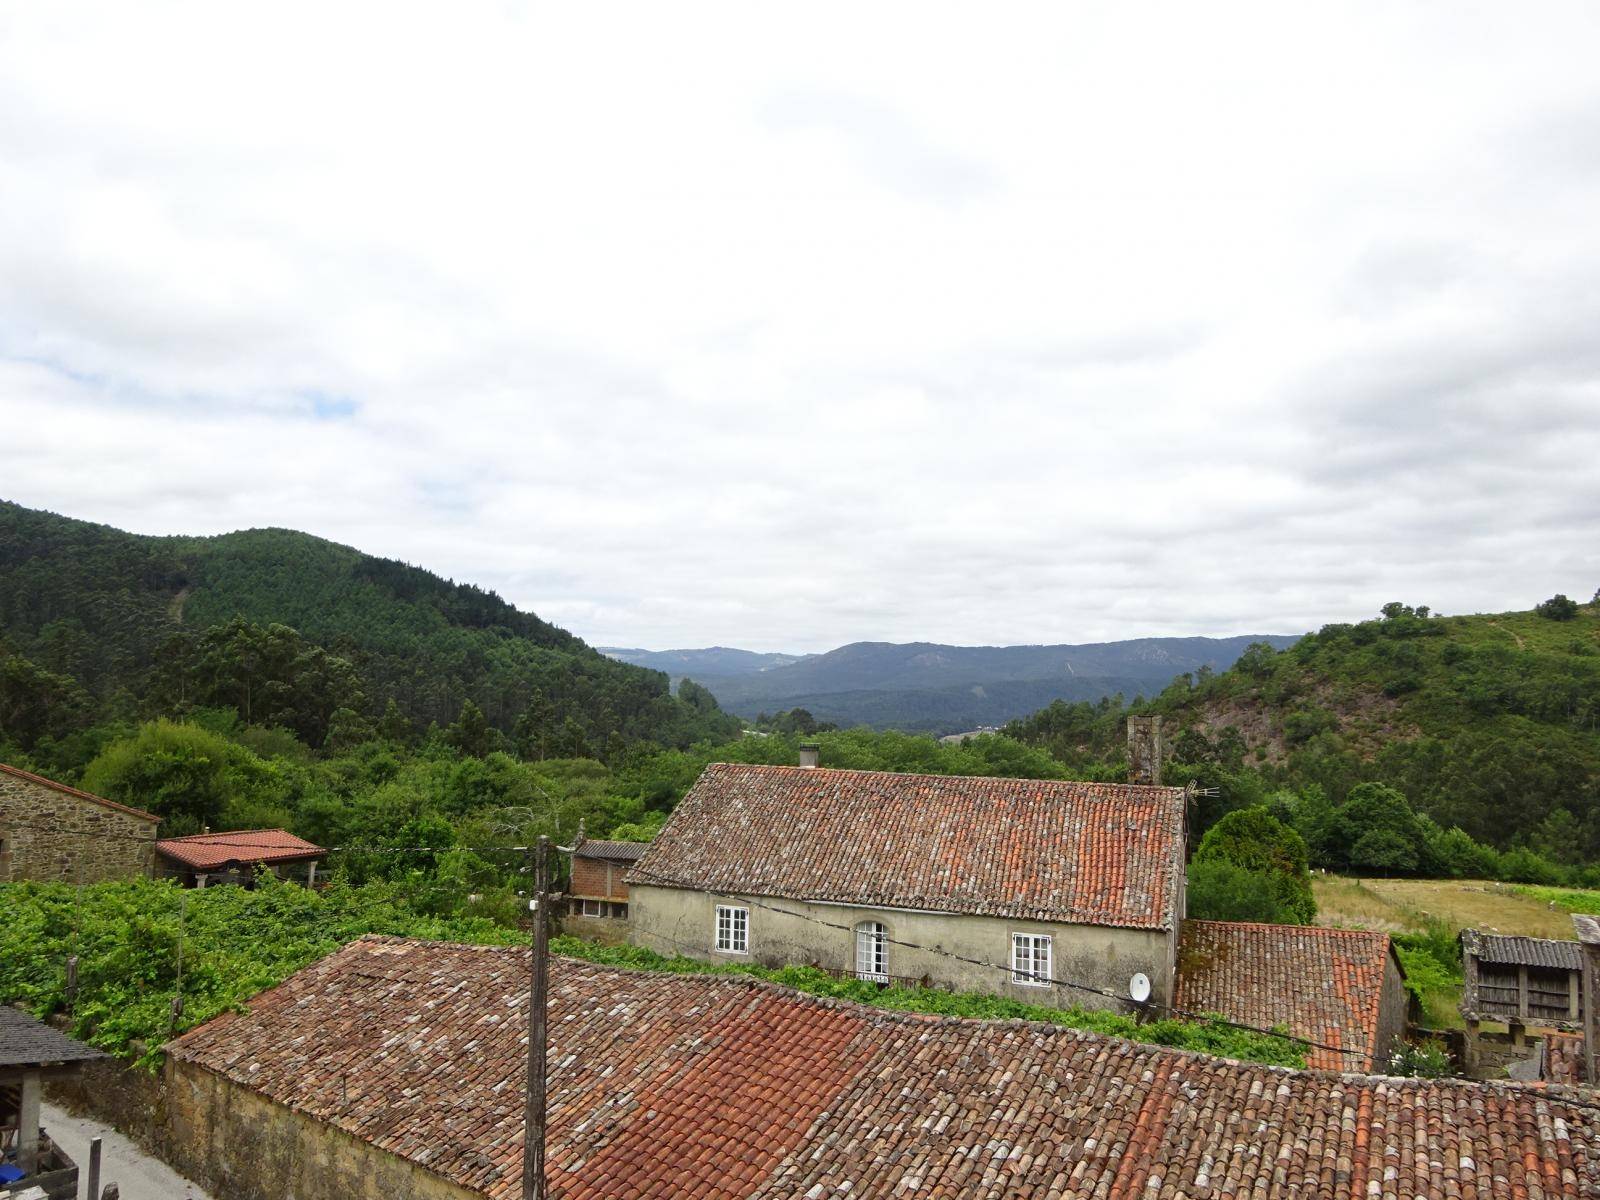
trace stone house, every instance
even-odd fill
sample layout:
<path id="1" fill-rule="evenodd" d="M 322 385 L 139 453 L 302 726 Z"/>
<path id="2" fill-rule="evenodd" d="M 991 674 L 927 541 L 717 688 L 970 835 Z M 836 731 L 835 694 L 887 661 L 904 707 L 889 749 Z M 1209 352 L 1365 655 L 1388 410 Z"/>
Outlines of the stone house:
<path id="1" fill-rule="evenodd" d="M 1041 1005 L 1127 1008 L 1132 998 L 1170 1004 L 1184 900 L 1185 791 L 1179 788 L 1040 780 L 938 776 L 802 767 L 714 764 L 708 767 L 629 873 L 631 939 L 636 945 L 716 962 L 807 964 L 877 982 L 903 980 L 1007 996 Z"/>
<path id="2" fill-rule="evenodd" d="M 1403 1040 L 1411 1008 L 1404 973 L 1388 933 L 1370 931 L 1188 919 L 1184 922 L 1179 953 L 1175 1007 L 1188 1014 L 1215 1013 L 1233 1021 L 1259 1028 L 1282 1028 L 1308 1042 L 1306 1053 L 1309 1067 L 1339 1071 L 1383 1071 L 1396 1043 Z"/>
<path id="3" fill-rule="evenodd" d="M 1508 1084 L 1373 1077 L 1257 1066 L 1040 1023 L 928 1017 L 819 998 L 748 978 L 631 971 L 557 957 L 550 965 L 548 1122 L 543 1131 L 548 1194 L 560 1200 L 787 1200 L 985 1197 L 991 1200 L 1092 1200 L 1099 1197 L 1537 1196 L 1554 1200 L 1600 1195 L 1600 1124 L 1570 1096 Z M 175 1166 L 217 1195 L 239 1200 L 517 1200 L 521 1197 L 529 960 L 527 950 L 365 937 L 167 1045 L 164 1151 Z"/>
<path id="4" fill-rule="evenodd" d="M 151 875 L 154 866 L 157 816 L 4 764 L 0 764 L 0 881 L 44 881 L 91 882 Z"/>
<path id="5" fill-rule="evenodd" d="M 220 883 L 252 884 L 257 869 L 264 867 L 280 878 L 315 885 L 320 861 L 326 857 L 328 851 L 280 828 L 207 833 L 157 841 L 158 871 L 162 876 L 180 879 L 188 888 Z"/>

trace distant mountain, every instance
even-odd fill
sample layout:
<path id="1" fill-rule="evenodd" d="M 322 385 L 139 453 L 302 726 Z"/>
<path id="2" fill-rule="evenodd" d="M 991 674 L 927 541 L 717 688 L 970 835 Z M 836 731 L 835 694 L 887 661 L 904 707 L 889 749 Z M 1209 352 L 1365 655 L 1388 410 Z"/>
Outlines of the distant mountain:
<path id="1" fill-rule="evenodd" d="M 942 733 L 1006 722 L 1058 700 L 1094 700 L 1119 693 L 1131 699 L 1138 694 L 1154 695 L 1179 675 L 1206 669 L 1224 671 L 1255 641 L 1283 649 L 1298 640 L 1295 635 L 1242 635 L 1223 638 L 1151 638 L 1072 645 L 976 647 L 923 643 L 855 642 L 822 654 L 804 656 L 764 655 L 722 648 L 697 651 L 603 651 L 681 677 L 690 677 L 709 688 L 723 708 L 747 717 L 797 707 L 807 708 L 819 721 Z"/>
<path id="2" fill-rule="evenodd" d="M 689 677 L 702 684 L 710 680 L 760 673 L 778 667 L 788 666 L 810 656 L 784 653 L 762 653 L 726 647 L 653 651 L 643 649 L 601 646 L 597 648 L 601 653 L 619 661 L 667 673 L 675 679 Z"/>
<path id="3" fill-rule="evenodd" d="M 488 591 L 293 530 L 255 529 L 208 537 L 146 537 L 0 501 L 0 741 L 31 747 L 40 729 L 80 720 L 170 715 L 192 704 L 231 704 L 237 691 L 241 716 L 285 725 L 314 747 L 323 745 L 333 724 L 380 719 L 391 701 L 414 730 L 448 726 L 470 699 L 503 732 L 522 724 L 526 737 L 559 738 L 567 751 L 640 741 L 677 746 L 737 730 L 733 718 L 673 699 L 666 675 L 605 657 L 572 635 Z"/>

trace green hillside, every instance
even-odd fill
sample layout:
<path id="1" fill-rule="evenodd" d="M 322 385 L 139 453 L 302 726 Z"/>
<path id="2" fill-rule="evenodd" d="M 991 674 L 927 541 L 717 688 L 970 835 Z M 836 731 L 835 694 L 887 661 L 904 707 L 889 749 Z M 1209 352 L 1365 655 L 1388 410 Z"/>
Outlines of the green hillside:
<path id="1" fill-rule="evenodd" d="M 1600 861 L 1600 607 L 1591 602 L 1536 611 L 1445 617 L 1395 604 L 1379 620 L 1327 626 L 1284 651 L 1255 647 L 1224 673 L 1183 676 L 1136 710 L 1166 714 L 1173 765 L 1249 800 L 1278 788 L 1312 789 L 1337 804 L 1358 784 L 1377 781 L 1404 793 L 1416 810 L 1446 829 L 1457 826 L 1478 841 L 1503 850 L 1524 845 L 1560 864 Z M 1071 764 L 1105 760 L 1120 754 L 1121 713 L 1109 706 L 1059 704 L 1012 724 L 1007 731 Z"/>
<path id="2" fill-rule="evenodd" d="M 233 706 L 247 723 L 283 725 L 313 748 L 335 739 L 355 741 L 384 719 L 416 731 L 456 721 L 470 700 L 494 729 L 544 743 L 551 753 L 607 753 L 641 740 L 677 746 L 737 729 L 701 691 L 674 700 L 665 675 L 608 659 L 565 631 L 515 608 L 493 593 L 295 531 L 253 530 L 206 538 L 144 537 L 0 501 L 0 739 L 23 745 L 104 719 L 174 715 L 196 705 Z"/>

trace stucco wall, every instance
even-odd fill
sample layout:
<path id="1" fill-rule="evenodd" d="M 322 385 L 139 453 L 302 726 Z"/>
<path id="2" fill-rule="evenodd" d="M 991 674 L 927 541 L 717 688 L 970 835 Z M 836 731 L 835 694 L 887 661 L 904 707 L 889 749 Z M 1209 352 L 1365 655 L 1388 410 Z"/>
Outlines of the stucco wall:
<path id="1" fill-rule="evenodd" d="M 327 1124 L 308 1118 L 195 1065 L 169 1061 L 167 1068 L 168 1151 L 172 1165 L 218 1197 L 239 1200 L 479 1200 L 482 1194 L 457 1186 L 401 1158 L 375 1148 Z"/>
<path id="2" fill-rule="evenodd" d="M 854 926 L 863 921 L 881 921 L 889 938 L 931 948 L 925 951 L 889 944 L 887 970 L 890 975 L 918 978 L 925 975 L 937 986 L 1003 995 L 1028 1003 L 1132 1010 L 1130 1006 L 1074 987 L 1013 984 L 1009 968 L 1012 933 L 1040 933 L 1052 936 L 1052 975 L 1126 996 L 1130 975 L 1141 971 L 1151 978 L 1153 1000 L 1170 1003 L 1174 960 L 1170 932 L 1007 920 L 989 917 L 795 902 L 762 896 L 759 908 L 747 899 L 732 900 L 697 891 L 636 884 L 632 888 L 630 919 L 633 943 L 667 954 L 680 953 L 707 961 L 755 961 L 764 965 L 813 964 L 837 970 L 854 970 Z M 749 906 L 750 954 L 719 954 L 713 949 L 715 908 L 718 903 Z M 951 959 L 947 953 L 997 966 L 983 967 Z M 838 929 L 787 914 L 803 913 Z"/>
<path id="3" fill-rule="evenodd" d="M 5 843 L 0 853 L 0 882 L 57 880 L 77 883 L 150 875 L 154 864 L 156 823 L 88 799 L 0 772 L 0 839 Z"/>

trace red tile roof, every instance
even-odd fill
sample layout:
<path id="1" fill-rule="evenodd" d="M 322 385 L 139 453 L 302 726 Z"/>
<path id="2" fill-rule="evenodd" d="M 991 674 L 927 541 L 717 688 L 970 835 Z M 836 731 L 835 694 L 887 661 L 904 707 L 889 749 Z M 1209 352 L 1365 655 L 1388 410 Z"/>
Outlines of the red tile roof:
<path id="1" fill-rule="evenodd" d="M 1387 933 L 1300 926 L 1187 920 L 1183 921 L 1173 1005 L 1188 1012 L 1215 1012 L 1235 1021 L 1260 1027 L 1284 1026 L 1294 1034 L 1337 1049 L 1308 1049 L 1309 1066 L 1334 1070 L 1373 1069 L 1377 1064 L 1380 1008 L 1391 943 Z"/>
<path id="2" fill-rule="evenodd" d="M 155 814 L 113 801 L 0 762 L 0 771 L 22 780 L 39 785 L 118 811 L 155 823 L 161 819 Z"/>
<path id="3" fill-rule="evenodd" d="M 737 977 L 648 974 L 559 959 L 551 965 L 549 1160 L 552 1200 L 981 1197 L 987 1200 L 1175 1200 L 1180 1197 L 1575 1197 L 1600 1195 L 1600 1122 L 1559 1093 L 1506 1085 L 1370 1078 L 1248 1065 L 1040 1024 L 928 1017 L 860 1007 Z M 528 952 L 367 937 L 168 1045 L 174 1060 L 216 1073 L 496 1200 L 520 1196 Z"/>
<path id="4" fill-rule="evenodd" d="M 1172 928 L 1183 861 L 1185 797 L 1182 789 L 1113 784 L 714 764 L 706 769 L 628 877 L 630 884 L 650 883 L 758 895 L 1146 929 Z"/>
<path id="5" fill-rule="evenodd" d="M 1585 1041 L 1583 1033 L 1565 1033 L 1551 1032 L 1545 1034 L 1541 1054 L 1541 1078 L 1547 1082 L 1576 1087 L 1587 1086 L 1585 1076 Z"/>
<path id="6" fill-rule="evenodd" d="M 286 862 L 320 857 L 326 854 L 326 850 L 281 829 L 230 831 L 159 840 L 155 845 L 158 852 L 193 869 L 204 871 L 219 869 L 231 862 L 245 864 Z"/>

